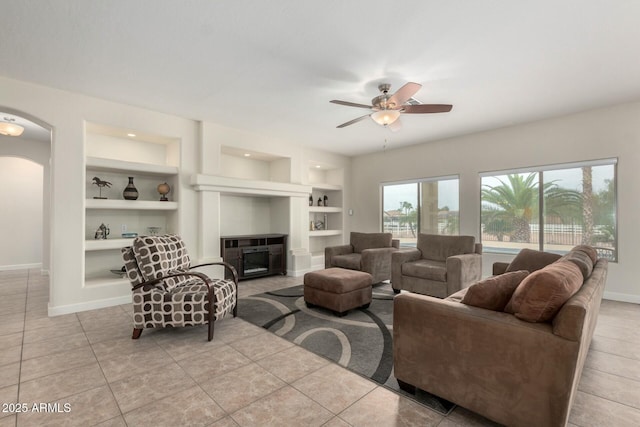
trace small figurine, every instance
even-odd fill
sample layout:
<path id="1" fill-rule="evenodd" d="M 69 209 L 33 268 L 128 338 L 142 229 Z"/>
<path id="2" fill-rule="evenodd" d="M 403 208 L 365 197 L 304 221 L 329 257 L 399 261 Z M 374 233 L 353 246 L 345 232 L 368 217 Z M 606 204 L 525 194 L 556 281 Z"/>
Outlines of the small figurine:
<path id="1" fill-rule="evenodd" d="M 99 240 L 107 239 L 107 237 L 110 233 L 110 229 L 103 223 L 97 229 L 95 234 L 94 239 Z"/>
<path id="2" fill-rule="evenodd" d="M 319 198 L 317 204 L 317 206 L 322 206 L 322 198 Z"/>
<path id="3" fill-rule="evenodd" d="M 168 201 L 168 199 L 166 196 L 170 191 L 171 190 L 169 185 L 165 182 L 164 183 L 157 186 L 157 190 L 161 196 L 160 201 Z"/>
<path id="4" fill-rule="evenodd" d="M 103 187 L 105 187 L 110 188 L 112 184 L 110 182 L 102 180 L 98 177 L 93 177 L 92 180 L 94 185 L 97 185 L 99 188 L 99 195 L 98 197 L 94 197 L 94 199 L 107 199 L 106 197 L 102 197 L 101 195 L 101 191 Z"/>
<path id="5" fill-rule="evenodd" d="M 328 197 L 325 195 L 324 195 L 323 200 L 323 204 L 326 208 L 328 205 Z"/>

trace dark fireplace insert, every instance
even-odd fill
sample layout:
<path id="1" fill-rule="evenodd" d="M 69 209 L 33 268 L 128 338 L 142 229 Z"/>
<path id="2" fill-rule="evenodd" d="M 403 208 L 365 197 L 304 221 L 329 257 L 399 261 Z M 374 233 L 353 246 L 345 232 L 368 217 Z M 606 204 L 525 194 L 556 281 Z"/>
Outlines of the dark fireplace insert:
<path id="1" fill-rule="evenodd" d="M 260 246 L 256 247 L 242 248 L 243 257 L 242 255 L 242 275 L 246 277 L 257 274 L 261 275 L 269 271 L 269 248 L 266 246 Z"/>

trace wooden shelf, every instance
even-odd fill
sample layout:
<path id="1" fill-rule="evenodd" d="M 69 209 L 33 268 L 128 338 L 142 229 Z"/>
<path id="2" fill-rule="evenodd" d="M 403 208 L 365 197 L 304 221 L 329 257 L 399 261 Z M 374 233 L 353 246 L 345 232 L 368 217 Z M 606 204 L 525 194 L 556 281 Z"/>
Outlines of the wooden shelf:
<path id="1" fill-rule="evenodd" d="M 113 239 L 89 240 L 85 240 L 85 251 L 92 251 L 109 250 L 120 249 L 123 247 L 130 246 L 134 238 L 115 238 Z"/>
<path id="2" fill-rule="evenodd" d="M 163 202 L 159 201 L 129 200 L 103 199 L 86 199 L 85 204 L 86 209 L 107 209 L 130 210 L 158 210 L 162 211 L 177 210 L 178 206 L 178 202 L 168 201 Z"/>
<path id="3" fill-rule="evenodd" d="M 314 213 L 338 213 L 343 212 L 343 208 L 339 207 L 329 207 L 313 206 L 309 206 L 309 212 Z"/>
<path id="4" fill-rule="evenodd" d="M 342 230 L 312 230 L 314 231 L 309 231 L 309 236 L 312 237 L 331 236 L 338 235 L 342 235 Z"/>
<path id="5" fill-rule="evenodd" d="M 178 174 L 178 168 L 174 166 L 148 164 L 144 163 L 124 161 L 97 157 L 86 157 L 86 168 L 99 171 L 105 171 L 123 173 L 136 173 L 159 176 L 176 175 Z"/>

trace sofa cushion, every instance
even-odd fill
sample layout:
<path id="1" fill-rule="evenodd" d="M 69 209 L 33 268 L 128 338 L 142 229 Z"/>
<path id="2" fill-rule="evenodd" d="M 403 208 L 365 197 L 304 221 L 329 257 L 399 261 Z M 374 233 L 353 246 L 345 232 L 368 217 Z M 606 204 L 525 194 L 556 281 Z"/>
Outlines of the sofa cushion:
<path id="1" fill-rule="evenodd" d="M 470 286 L 461 301 L 464 304 L 496 311 L 503 311 L 518 286 L 530 273 L 525 270 L 506 273 L 483 280 Z"/>
<path id="2" fill-rule="evenodd" d="M 576 264 L 568 261 L 559 261 L 547 266 L 528 275 L 517 287 L 511 299 L 505 308 L 506 312 L 513 313 L 519 319 L 531 322 L 546 322 L 552 320 L 566 301 L 579 290 L 583 282 L 582 274 Z"/>
<path id="3" fill-rule="evenodd" d="M 591 258 L 587 252 L 580 250 L 573 249 L 568 253 L 561 257 L 557 262 L 562 261 L 566 261 L 573 262 L 580 270 L 585 281 L 591 274 L 593 269 L 593 263 Z"/>
<path id="4" fill-rule="evenodd" d="M 439 261 L 445 261 L 449 256 L 475 253 L 475 237 L 471 236 L 454 236 L 427 234 L 420 233 L 418 236 L 417 247 L 422 252 L 422 258 Z"/>
<path id="5" fill-rule="evenodd" d="M 506 272 L 525 270 L 531 273 L 545 267 L 561 258 L 561 255 L 552 253 L 539 251 L 525 248 L 520 251 L 507 267 Z"/>
<path id="6" fill-rule="evenodd" d="M 344 268 L 354 270 L 361 270 L 361 257 L 362 257 L 360 253 L 349 253 L 351 254 L 336 255 L 331 258 L 331 262 L 332 266 Z"/>
<path id="7" fill-rule="evenodd" d="M 408 262 L 402 264 L 401 269 L 403 275 L 437 281 L 446 282 L 446 263 L 443 261 L 437 261 L 425 259 Z"/>
<path id="8" fill-rule="evenodd" d="M 350 242 L 354 249 L 354 253 L 360 253 L 365 249 L 389 247 L 392 247 L 392 233 L 370 233 L 350 232 Z"/>

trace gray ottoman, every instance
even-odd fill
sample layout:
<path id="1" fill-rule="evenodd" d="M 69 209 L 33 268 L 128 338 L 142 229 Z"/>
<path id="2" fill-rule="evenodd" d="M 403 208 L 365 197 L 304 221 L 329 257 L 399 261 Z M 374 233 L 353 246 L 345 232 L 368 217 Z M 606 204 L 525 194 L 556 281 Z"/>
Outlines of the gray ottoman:
<path id="1" fill-rule="evenodd" d="M 368 273 L 359 271 L 340 268 L 330 268 L 312 272 L 304 274 L 304 298 L 308 308 L 316 305 L 333 311 L 339 316 L 343 316 L 348 310 L 360 307 L 367 308 L 371 302 L 372 298 L 372 276 Z"/>

